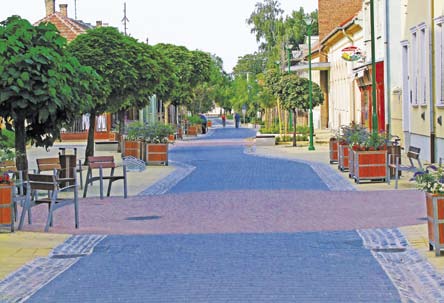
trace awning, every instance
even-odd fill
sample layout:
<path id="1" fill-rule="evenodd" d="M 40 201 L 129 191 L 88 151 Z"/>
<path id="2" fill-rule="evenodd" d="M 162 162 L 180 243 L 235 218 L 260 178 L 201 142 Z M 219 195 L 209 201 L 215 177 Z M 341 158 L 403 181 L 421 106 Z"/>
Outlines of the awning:
<path id="1" fill-rule="evenodd" d="M 311 69 L 314 70 L 330 70 L 330 62 L 313 62 L 311 66 Z M 306 62 L 296 65 L 294 65 L 290 67 L 290 71 L 294 71 L 295 72 L 300 71 L 304 71 L 309 70 L 309 64 Z"/>

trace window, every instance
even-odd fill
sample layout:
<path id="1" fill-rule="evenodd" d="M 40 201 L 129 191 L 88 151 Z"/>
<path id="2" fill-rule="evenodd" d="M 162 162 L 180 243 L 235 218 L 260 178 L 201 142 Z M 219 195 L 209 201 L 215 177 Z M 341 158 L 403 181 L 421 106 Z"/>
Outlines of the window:
<path id="1" fill-rule="evenodd" d="M 409 105 L 412 104 L 412 95 L 411 88 L 409 85 L 409 76 L 410 72 L 409 70 L 410 66 L 409 61 L 409 48 L 408 41 L 401 41 L 402 51 L 402 83 L 403 89 L 402 87 L 403 99 L 403 113 L 409 113 Z M 409 129 L 409 123 L 408 116 L 403 115 L 403 129 L 405 130 Z"/>
<path id="2" fill-rule="evenodd" d="M 440 16 L 442 17 L 437 18 L 435 22 L 436 22 L 436 29 L 435 33 L 436 41 L 435 47 L 436 47 L 435 53 L 436 59 L 435 65 L 436 64 L 435 76 L 436 82 L 436 98 L 438 106 L 444 106 L 444 16 Z"/>
<path id="3" fill-rule="evenodd" d="M 412 89 L 410 98 L 411 100 L 411 104 L 415 106 L 416 105 L 418 105 L 418 73 L 417 52 L 417 36 L 416 27 L 415 27 L 410 30 L 411 32 L 411 63 L 410 76 L 411 74 L 410 82 L 410 86 Z"/>
<path id="4" fill-rule="evenodd" d="M 427 48 L 428 46 L 426 34 L 426 24 L 421 24 L 418 28 L 419 33 L 418 56 L 418 89 L 417 87 L 418 100 L 421 105 L 426 105 L 427 95 L 427 53 L 428 55 Z"/>

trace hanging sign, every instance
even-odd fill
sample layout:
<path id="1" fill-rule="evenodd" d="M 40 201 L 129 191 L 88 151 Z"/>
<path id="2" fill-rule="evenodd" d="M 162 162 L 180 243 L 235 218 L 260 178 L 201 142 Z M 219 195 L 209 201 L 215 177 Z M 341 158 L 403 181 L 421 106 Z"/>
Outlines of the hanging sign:
<path id="1" fill-rule="evenodd" d="M 344 60 L 354 62 L 352 61 L 357 61 L 363 58 L 363 51 L 357 47 L 355 46 L 350 46 L 343 49 L 342 50 L 342 56 L 341 56 Z"/>

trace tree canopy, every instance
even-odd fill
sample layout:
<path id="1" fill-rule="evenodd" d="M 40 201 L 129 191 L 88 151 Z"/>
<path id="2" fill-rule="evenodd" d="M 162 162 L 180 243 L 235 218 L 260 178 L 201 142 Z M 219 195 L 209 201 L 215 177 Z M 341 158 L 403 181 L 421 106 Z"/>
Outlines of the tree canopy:
<path id="1" fill-rule="evenodd" d="M 83 66 L 73 57 L 66 52 L 66 41 L 52 24 L 41 24 L 33 27 L 28 21 L 17 16 L 13 16 L 0 23 L 0 113 L 7 118 L 12 118 L 15 134 L 16 161 L 18 169 L 27 171 L 26 143 L 28 139 L 37 146 L 50 147 L 60 135 L 60 130 L 63 124 L 72 121 L 81 111 L 82 107 L 87 106 L 93 101 L 89 83 L 81 77 L 87 74 L 92 78 L 96 76 L 93 71 Z"/>

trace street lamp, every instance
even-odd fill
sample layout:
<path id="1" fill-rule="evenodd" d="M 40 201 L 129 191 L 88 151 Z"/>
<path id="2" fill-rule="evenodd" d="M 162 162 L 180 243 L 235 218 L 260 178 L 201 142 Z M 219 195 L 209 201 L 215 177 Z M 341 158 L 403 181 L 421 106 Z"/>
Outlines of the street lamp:
<path id="1" fill-rule="evenodd" d="M 307 15 L 304 19 L 305 22 L 307 26 L 308 44 L 308 51 L 309 73 L 309 120 L 310 134 L 310 138 L 308 150 L 312 151 L 316 149 L 315 148 L 313 142 L 313 122 L 312 101 L 312 76 L 311 55 L 311 36 L 312 26 L 313 20 L 310 15 Z"/>
<path id="2" fill-rule="evenodd" d="M 290 74 L 291 70 L 291 52 L 293 47 L 294 46 L 290 43 L 286 45 L 286 47 L 288 58 L 288 74 Z M 292 113 L 290 110 L 289 113 L 289 128 L 291 129 L 293 127 L 292 123 L 293 117 L 292 118 Z"/>

